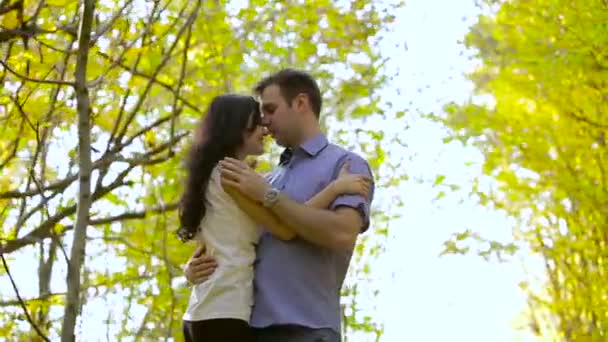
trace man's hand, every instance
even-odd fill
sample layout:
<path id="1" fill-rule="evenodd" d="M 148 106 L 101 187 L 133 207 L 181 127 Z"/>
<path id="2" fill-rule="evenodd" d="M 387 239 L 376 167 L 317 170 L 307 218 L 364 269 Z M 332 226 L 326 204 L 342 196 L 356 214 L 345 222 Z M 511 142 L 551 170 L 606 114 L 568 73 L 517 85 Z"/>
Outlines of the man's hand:
<path id="1" fill-rule="evenodd" d="M 217 264 L 214 258 L 210 256 L 204 254 L 205 250 L 204 246 L 199 246 L 191 257 L 186 264 L 184 271 L 186 279 L 192 284 L 199 284 L 207 280 L 210 275 L 214 272 L 217 267 Z"/>
<path id="2" fill-rule="evenodd" d="M 245 195 L 258 202 L 262 202 L 265 194 L 270 188 L 270 186 L 265 179 L 250 167 L 246 162 L 231 158 L 226 158 L 220 162 L 222 181 L 223 186 L 231 186 L 235 188 Z"/>

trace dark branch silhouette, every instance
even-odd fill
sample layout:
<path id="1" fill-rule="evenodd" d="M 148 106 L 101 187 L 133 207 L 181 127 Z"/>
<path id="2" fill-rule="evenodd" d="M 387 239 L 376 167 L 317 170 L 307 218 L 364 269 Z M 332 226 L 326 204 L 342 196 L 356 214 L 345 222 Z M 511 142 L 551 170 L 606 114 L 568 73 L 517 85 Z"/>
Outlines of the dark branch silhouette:
<path id="1" fill-rule="evenodd" d="M 8 66 L 4 61 L 0 60 L 0 65 L 1 65 L 12 74 L 18 78 L 24 81 L 37 83 L 44 84 L 59 85 L 70 86 L 74 86 L 73 82 L 58 80 L 47 80 L 43 79 L 41 80 L 28 77 L 29 76 L 22 75 L 17 72 Z"/>
<path id="2" fill-rule="evenodd" d="M 24 301 L 22 300 L 15 282 L 11 274 L 9 267 L 2 251 L 2 246 L 0 242 L 0 257 L 2 261 L 3 265 L 5 271 L 8 276 L 18 301 L 23 310 L 27 320 L 34 329 L 40 338 L 46 341 L 51 341 L 43 333 L 31 317 Z"/>

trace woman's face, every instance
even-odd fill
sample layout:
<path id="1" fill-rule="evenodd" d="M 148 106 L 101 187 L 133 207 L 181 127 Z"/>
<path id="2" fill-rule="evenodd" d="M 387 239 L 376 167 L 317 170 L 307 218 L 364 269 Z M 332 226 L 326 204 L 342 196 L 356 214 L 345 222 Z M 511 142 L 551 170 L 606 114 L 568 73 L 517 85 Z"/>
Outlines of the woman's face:
<path id="1" fill-rule="evenodd" d="M 243 145 L 243 152 L 247 155 L 260 155 L 264 153 L 264 138 L 267 134 L 267 131 L 265 127 L 261 125 L 257 125 L 253 130 L 247 130 L 244 132 Z M 250 117 L 250 124 L 251 126 L 252 117 Z"/>

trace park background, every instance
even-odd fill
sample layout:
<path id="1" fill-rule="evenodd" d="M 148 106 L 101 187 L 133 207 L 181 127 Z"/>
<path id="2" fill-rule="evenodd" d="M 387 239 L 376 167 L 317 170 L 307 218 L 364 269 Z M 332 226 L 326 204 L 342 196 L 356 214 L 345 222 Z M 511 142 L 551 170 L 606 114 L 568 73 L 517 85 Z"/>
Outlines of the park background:
<path id="1" fill-rule="evenodd" d="M 0 278 L 0 340 L 84 340 L 181 340 L 181 317 L 189 291 L 180 269 L 193 249 L 176 240 L 176 204 L 181 188 L 183 154 L 192 128 L 213 96 L 227 91 L 248 92 L 257 79 L 282 67 L 303 68 L 318 77 L 324 94 L 323 126 L 332 140 L 365 156 L 373 167 L 377 186 L 372 229 L 361 237 L 343 291 L 344 341 L 574 341 L 584 336 L 603 342 L 608 330 L 608 292 L 605 284 L 608 204 L 605 133 L 607 128 L 608 4 L 602 0 L 515 0 L 305 1 L 0 0 L 0 171 L 0 239 L 3 261 Z M 269 169 L 280 150 L 269 144 L 269 154 L 260 162 L 260 170 Z M 90 177 L 91 200 L 80 190 L 78 169 Z"/>

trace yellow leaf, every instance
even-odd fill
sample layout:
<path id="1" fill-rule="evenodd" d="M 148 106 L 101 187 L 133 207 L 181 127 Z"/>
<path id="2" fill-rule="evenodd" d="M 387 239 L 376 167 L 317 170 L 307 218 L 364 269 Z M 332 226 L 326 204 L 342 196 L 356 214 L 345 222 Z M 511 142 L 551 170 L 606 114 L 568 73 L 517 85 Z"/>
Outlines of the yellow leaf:
<path id="1" fill-rule="evenodd" d="M 70 2 L 72 2 L 69 0 L 47 0 L 46 3 L 51 6 L 56 7 L 62 7 L 66 5 Z"/>
<path id="2" fill-rule="evenodd" d="M 17 16 L 17 11 L 11 11 L 2 16 L 2 27 L 8 29 L 15 29 L 19 27 L 20 23 Z"/>
<path id="3" fill-rule="evenodd" d="M 146 144 L 150 147 L 152 147 L 156 145 L 156 137 L 155 133 L 151 130 L 148 130 L 145 134 L 145 140 Z"/>

